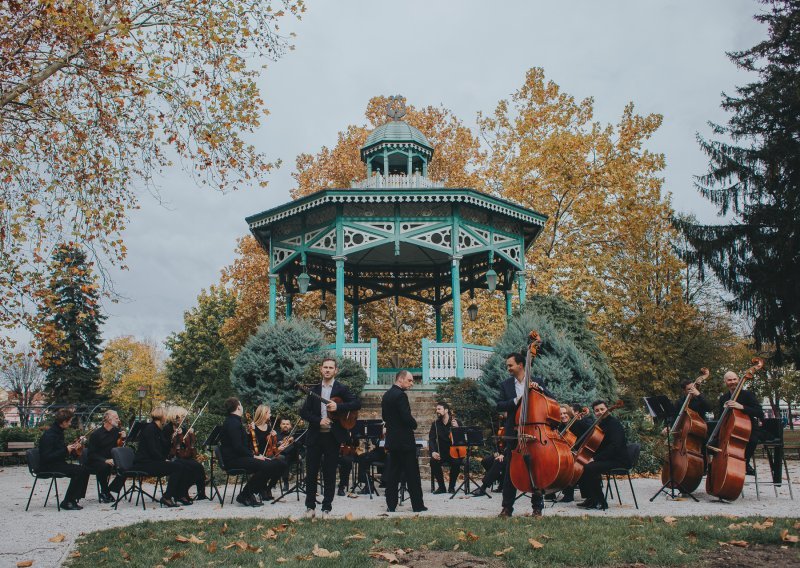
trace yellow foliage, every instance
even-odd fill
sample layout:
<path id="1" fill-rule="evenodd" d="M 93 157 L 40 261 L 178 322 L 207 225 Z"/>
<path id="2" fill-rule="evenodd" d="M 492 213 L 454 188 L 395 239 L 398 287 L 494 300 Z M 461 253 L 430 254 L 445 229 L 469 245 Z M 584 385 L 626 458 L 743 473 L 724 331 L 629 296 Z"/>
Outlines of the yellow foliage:
<path id="1" fill-rule="evenodd" d="M 162 355 L 153 342 L 137 340 L 131 336 L 121 336 L 109 341 L 102 355 L 101 364 L 101 379 L 100 390 L 120 409 L 130 412 L 138 411 L 139 405 L 137 390 L 140 386 L 145 386 L 148 390 L 143 407 L 148 410 L 153 406 L 163 402 L 166 390 L 166 380 L 163 368 Z"/>

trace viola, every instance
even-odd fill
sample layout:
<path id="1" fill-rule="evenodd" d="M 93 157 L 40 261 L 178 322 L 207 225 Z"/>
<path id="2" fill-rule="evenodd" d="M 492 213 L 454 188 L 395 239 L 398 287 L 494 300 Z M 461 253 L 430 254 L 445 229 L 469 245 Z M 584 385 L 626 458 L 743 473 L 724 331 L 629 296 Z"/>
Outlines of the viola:
<path id="1" fill-rule="evenodd" d="M 699 485 L 705 472 L 705 462 L 703 457 L 702 448 L 707 432 L 707 425 L 704 419 L 688 406 L 694 396 L 688 393 L 683 404 L 670 430 L 670 434 L 673 438 L 672 447 L 661 471 L 662 482 L 665 487 L 676 488 L 688 493 L 695 491 Z M 710 371 L 706 368 L 701 368 L 701 373 L 692 384 L 696 387 L 709 377 Z"/>
<path id="2" fill-rule="evenodd" d="M 623 401 L 619 400 L 613 405 L 601 416 L 596 419 L 591 428 L 577 441 L 577 447 L 573 445 L 574 456 L 573 467 L 568 486 L 573 486 L 577 484 L 583 473 L 585 465 L 593 460 L 596 452 L 604 438 L 605 434 L 600 425 L 603 419 L 610 415 L 611 411 L 624 405 Z"/>
<path id="3" fill-rule="evenodd" d="M 117 447 L 124 447 L 126 443 L 127 434 L 126 433 L 124 429 L 120 430 L 118 438 L 116 444 Z"/>
<path id="4" fill-rule="evenodd" d="M 750 417 L 741 410 L 725 406 L 707 447 L 710 462 L 708 475 L 706 481 L 706 492 L 723 500 L 732 501 L 739 497 L 743 488 L 746 472 L 745 449 L 752 432 L 752 423 Z M 763 367 L 764 361 L 757 357 L 752 359 L 753 365 L 740 378 L 729 400 L 736 401 L 746 381 L 751 380 L 756 372 Z"/>
<path id="5" fill-rule="evenodd" d="M 558 431 L 560 420 L 560 406 L 557 401 L 545 395 L 537 384 L 526 379 L 524 392 L 515 416 L 517 431 L 517 446 L 511 454 L 511 462 L 508 467 L 511 481 L 517 489 L 524 492 L 541 491 L 556 491 L 568 486 L 569 479 L 573 466 L 573 458 L 569 445 L 565 443 Z M 526 357 L 525 376 L 529 378 L 531 363 L 536 356 L 542 340 L 537 331 L 531 331 L 529 338 L 529 349 Z"/>
<path id="6" fill-rule="evenodd" d="M 450 445 L 449 454 L 452 459 L 462 459 L 466 458 L 467 452 L 467 448 L 464 446 L 453 446 L 453 441 L 452 429 L 449 435 Z M 458 428 L 454 413 L 451 409 L 450 413 L 451 419 L 450 417 L 451 427 L 454 422 Z"/>
<path id="7" fill-rule="evenodd" d="M 328 412 L 328 417 L 333 421 L 337 421 L 346 431 L 355 428 L 358 417 L 358 410 L 345 411 L 336 409 L 338 410 L 333 412 Z M 330 400 L 324 398 L 307 387 L 298 383 L 296 387 L 308 395 L 310 395 L 318 399 L 326 405 L 332 402 L 337 403 L 337 406 L 345 402 L 339 397 L 334 397 Z"/>

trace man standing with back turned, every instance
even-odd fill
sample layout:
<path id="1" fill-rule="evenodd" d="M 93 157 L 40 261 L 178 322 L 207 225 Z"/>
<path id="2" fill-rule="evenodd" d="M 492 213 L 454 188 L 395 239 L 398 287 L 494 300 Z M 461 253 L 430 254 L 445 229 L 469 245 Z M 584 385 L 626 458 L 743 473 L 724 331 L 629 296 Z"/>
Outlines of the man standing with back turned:
<path id="1" fill-rule="evenodd" d="M 424 506 L 419 468 L 416 452 L 416 442 L 414 434 L 418 424 L 412 415 L 406 391 L 413 387 L 414 379 L 408 370 L 402 370 L 397 373 L 394 384 L 382 397 L 382 415 L 386 429 L 386 442 L 385 446 L 389 456 L 385 473 L 386 487 L 385 497 L 388 511 L 394 512 L 398 502 L 398 487 L 401 476 L 405 479 L 409 491 L 413 512 L 422 512 L 428 509 Z"/>

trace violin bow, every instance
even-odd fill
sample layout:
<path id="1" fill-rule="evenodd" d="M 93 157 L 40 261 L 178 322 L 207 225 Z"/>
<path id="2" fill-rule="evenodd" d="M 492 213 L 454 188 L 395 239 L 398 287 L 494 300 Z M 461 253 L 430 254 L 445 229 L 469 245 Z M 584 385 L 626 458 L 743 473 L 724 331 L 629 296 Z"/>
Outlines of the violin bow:
<path id="1" fill-rule="evenodd" d="M 207 401 L 192 423 L 186 433 L 183 437 L 184 443 L 189 430 L 191 430 L 202 415 L 207 407 L 209 403 Z"/>

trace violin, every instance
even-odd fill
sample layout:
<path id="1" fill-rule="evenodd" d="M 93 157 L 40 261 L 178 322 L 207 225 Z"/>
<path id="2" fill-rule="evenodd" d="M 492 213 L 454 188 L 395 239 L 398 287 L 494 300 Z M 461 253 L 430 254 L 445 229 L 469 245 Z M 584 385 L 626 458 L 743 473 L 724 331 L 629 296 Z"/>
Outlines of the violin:
<path id="1" fill-rule="evenodd" d="M 119 435 L 116 444 L 117 447 L 125 447 L 127 435 L 124 429 L 120 429 Z"/>
<path id="2" fill-rule="evenodd" d="M 255 456 L 259 455 L 258 443 L 256 436 L 255 429 L 252 425 L 252 418 L 249 412 L 245 412 L 246 427 L 247 431 L 251 439 L 253 450 L 254 457 Z"/>
<path id="3" fill-rule="evenodd" d="M 81 457 L 87 441 L 87 439 L 85 436 L 81 435 L 73 442 L 67 446 L 67 454 L 79 458 Z"/>
<path id="4" fill-rule="evenodd" d="M 752 421 L 744 411 L 730 407 L 725 407 L 715 429 L 709 438 L 710 442 L 707 448 L 710 464 L 706 484 L 706 492 L 720 499 L 731 501 L 737 499 L 743 488 L 746 472 L 745 449 L 752 433 Z M 746 381 L 751 380 L 756 372 L 764 366 L 764 360 L 757 357 L 750 360 L 753 365 L 741 377 L 731 396 L 730 401 L 736 401 Z"/>
<path id="5" fill-rule="evenodd" d="M 707 425 L 704 419 L 688 406 L 694 395 L 690 393 L 686 395 L 684 402 L 670 430 L 670 434 L 673 438 L 672 446 L 666 461 L 662 467 L 661 476 L 664 487 L 677 488 L 686 493 L 691 493 L 697 489 L 705 472 L 705 462 L 703 457 L 702 448 L 707 432 Z M 694 387 L 699 386 L 710 374 L 709 368 L 700 368 L 700 374 L 693 383 Z"/>
<path id="6" fill-rule="evenodd" d="M 585 465 L 593 460 L 596 452 L 604 438 L 605 434 L 600 425 L 603 419 L 609 416 L 612 410 L 623 407 L 624 405 L 623 400 L 618 400 L 615 404 L 608 408 L 606 412 L 601 416 L 596 418 L 592 426 L 577 442 L 577 447 L 573 446 L 574 450 L 573 470 L 569 482 L 569 486 L 573 486 L 577 484 L 583 473 Z"/>
<path id="7" fill-rule="evenodd" d="M 589 411 L 588 407 L 584 407 L 581 412 L 575 413 L 568 423 L 566 423 L 560 431 L 562 437 L 566 443 L 573 447 L 577 441 L 577 437 L 575 433 L 571 431 L 571 427 L 579 420 L 588 415 Z"/>
<path id="8" fill-rule="evenodd" d="M 573 466 L 573 457 L 569 446 L 562 438 L 558 430 L 560 423 L 560 406 L 557 401 L 545 395 L 537 384 L 526 378 L 530 377 L 531 363 L 537 355 L 542 342 L 536 330 L 529 333 L 529 348 L 526 356 L 525 371 L 525 388 L 518 408 L 516 412 L 517 446 L 511 454 L 511 462 L 509 466 L 509 476 L 515 488 L 523 492 L 544 491 L 556 491 L 568 486 Z"/>

